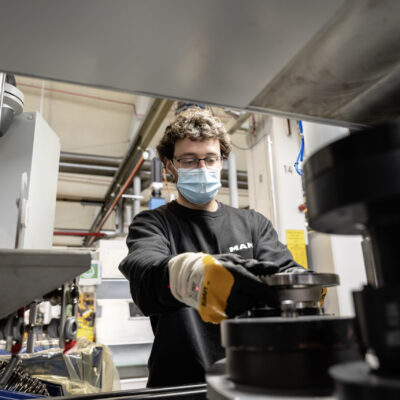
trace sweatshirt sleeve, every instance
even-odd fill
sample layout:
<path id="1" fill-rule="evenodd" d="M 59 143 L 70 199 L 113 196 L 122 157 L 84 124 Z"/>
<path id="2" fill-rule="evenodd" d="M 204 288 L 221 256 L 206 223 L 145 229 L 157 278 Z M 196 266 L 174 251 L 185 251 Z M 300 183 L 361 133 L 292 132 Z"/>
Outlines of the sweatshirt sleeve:
<path id="1" fill-rule="evenodd" d="M 144 211 L 136 216 L 129 228 L 129 233 L 127 239 L 127 244 L 129 251 L 128 256 L 120 263 L 119 268 L 123 275 L 129 280 L 132 297 L 135 302 L 145 315 L 152 315 L 175 310 L 183 306 L 183 304 L 176 300 L 172 295 L 169 286 L 169 281 L 168 262 L 173 256 L 171 253 L 166 227 L 164 227 L 160 217 L 154 212 Z"/>
<path id="2" fill-rule="evenodd" d="M 256 220 L 255 226 L 258 227 L 255 253 L 255 257 L 257 260 L 274 262 L 279 268 L 279 272 L 283 272 L 288 269 L 294 267 L 302 267 L 294 261 L 293 256 L 285 245 L 279 241 L 277 233 L 270 221 L 261 214 L 257 212 L 254 212 Z"/>

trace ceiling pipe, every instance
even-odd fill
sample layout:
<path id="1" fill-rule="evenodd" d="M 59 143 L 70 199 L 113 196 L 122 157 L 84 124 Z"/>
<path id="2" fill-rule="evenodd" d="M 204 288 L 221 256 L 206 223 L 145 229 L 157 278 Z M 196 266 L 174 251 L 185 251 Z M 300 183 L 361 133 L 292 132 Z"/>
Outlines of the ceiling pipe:
<path id="1" fill-rule="evenodd" d="M 117 169 L 114 167 L 108 167 L 93 165 L 62 163 L 60 163 L 59 168 L 59 172 L 66 173 L 85 174 L 89 175 L 108 176 L 114 176 Z M 141 189 L 146 189 L 151 180 L 151 172 L 147 170 L 142 170 L 148 166 L 147 161 L 145 161 L 142 166 L 141 170 L 139 172 L 139 176 L 142 181 L 143 188 Z M 238 188 L 243 189 L 248 189 L 247 179 L 247 175 L 245 171 L 237 171 L 236 177 L 238 186 Z M 229 187 L 228 170 L 222 170 L 221 179 L 221 183 L 223 187 Z M 171 176 L 167 173 L 167 178 L 171 183 L 172 179 Z"/>
<path id="2" fill-rule="evenodd" d="M 88 164 L 90 165 L 79 163 L 59 162 L 59 172 L 66 173 L 86 174 L 89 175 L 109 176 L 113 177 L 118 170 L 118 167 L 112 166 L 96 165 Z"/>
<path id="3" fill-rule="evenodd" d="M 95 233 L 99 232 L 101 228 L 102 228 L 123 195 L 127 189 L 129 185 L 131 185 L 133 180 L 135 176 L 138 172 L 144 161 L 145 160 L 143 156 L 141 156 L 137 164 L 127 179 L 119 192 L 103 217 L 97 225 L 94 231 Z M 94 241 L 94 237 L 90 237 L 87 243 L 87 246 L 91 246 Z"/>
<path id="4" fill-rule="evenodd" d="M 59 172 L 70 173 L 77 173 L 88 174 L 110 176 L 114 175 L 121 163 L 122 159 L 121 157 L 113 157 L 76 153 L 61 152 L 60 159 L 60 164 Z M 247 181 L 247 171 L 243 170 L 237 170 L 237 177 L 238 181 Z M 146 160 L 143 165 L 140 172 L 142 176 L 142 171 L 151 172 L 151 161 Z M 223 179 L 228 179 L 228 169 L 223 167 L 221 177 Z M 108 169 L 102 167 L 104 167 L 111 167 Z M 91 172 L 91 167 L 94 170 Z M 146 174 L 147 179 L 148 174 Z"/>
<path id="5" fill-rule="evenodd" d="M 60 162 L 71 163 L 80 163 L 97 165 L 106 166 L 116 167 L 118 168 L 121 163 L 123 159 L 122 157 L 115 157 L 99 155 L 88 154 L 69 152 L 60 152 Z"/>
<path id="6" fill-rule="evenodd" d="M 234 151 L 229 154 L 228 163 L 228 167 L 229 177 L 228 181 L 229 185 L 229 192 L 230 206 L 236 208 L 240 207 L 239 206 L 238 185 L 237 179 L 236 158 Z"/>
<path id="7" fill-rule="evenodd" d="M 118 196 L 122 196 L 123 192 L 121 188 L 122 183 L 124 191 L 128 187 L 144 161 L 143 155 L 151 140 L 164 120 L 173 105 L 173 101 L 164 99 L 155 99 L 151 106 L 149 111 L 142 124 L 135 139 L 128 150 L 106 193 L 104 204 L 100 211 L 97 215 L 90 229 L 90 232 L 95 232 L 99 230 L 111 213 L 116 204 L 115 200 Z M 85 238 L 84 242 L 84 246 L 90 246 L 93 242 L 92 238 Z M 119 191 L 117 197 L 114 195 Z"/>
<path id="8" fill-rule="evenodd" d="M 67 236 L 92 237 L 106 237 L 107 235 L 103 233 L 99 232 L 92 232 L 84 231 L 86 232 L 81 231 L 63 230 L 55 230 L 53 233 L 54 236 Z"/>
<path id="9" fill-rule="evenodd" d="M 100 207 L 104 204 L 104 202 L 96 199 L 90 198 L 75 198 L 71 197 L 71 198 L 63 196 L 57 196 L 57 202 L 79 203 L 83 206 L 87 206 Z"/>
<path id="10" fill-rule="evenodd" d="M 87 206 L 100 207 L 104 206 L 104 201 L 91 198 L 71 197 L 67 197 L 63 196 L 61 197 L 57 197 L 57 202 L 64 202 L 79 203 L 83 206 Z M 152 184 L 150 172 L 143 171 L 139 171 L 140 176 L 141 180 L 141 190 L 143 191 L 149 187 Z M 238 189 L 248 190 L 248 186 L 247 182 L 243 181 L 238 181 Z M 223 188 L 229 187 L 229 181 L 226 179 L 221 179 L 221 184 Z M 144 173 L 148 175 L 145 180 L 143 177 Z M 147 202 L 143 202 L 144 205 Z M 129 190 L 126 191 L 129 192 Z"/>
<path id="11" fill-rule="evenodd" d="M 86 164 L 79 163 L 75 163 L 59 162 L 59 173 L 70 173 L 91 175 L 106 176 L 114 176 L 118 168 L 109 166 Z M 150 179 L 151 175 L 150 166 L 151 166 L 149 161 L 145 161 L 142 166 L 139 175 L 142 180 Z M 240 188 L 247 188 L 247 172 L 242 170 L 238 170 L 236 174 L 238 183 Z M 221 174 L 221 182 L 224 186 L 224 182 L 228 179 L 229 174 L 228 169 L 224 168 Z M 167 178 L 170 182 L 172 180 L 169 174 L 167 174 Z"/>
<path id="12" fill-rule="evenodd" d="M 111 197 L 115 193 L 117 189 L 126 178 L 133 167 L 133 166 L 137 164 L 143 153 L 147 148 L 151 140 L 164 120 L 170 109 L 174 101 L 162 99 L 156 99 L 151 106 L 149 111 L 139 130 L 135 141 L 131 145 L 114 178 L 106 194 L 106 199 Z"/>

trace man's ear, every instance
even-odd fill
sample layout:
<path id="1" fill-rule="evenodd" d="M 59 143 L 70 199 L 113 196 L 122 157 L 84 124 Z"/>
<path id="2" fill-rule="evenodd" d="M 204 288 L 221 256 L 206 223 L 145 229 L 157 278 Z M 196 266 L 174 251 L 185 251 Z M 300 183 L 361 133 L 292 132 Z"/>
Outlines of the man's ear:
<path id="1" fill-rule="evenodd" d="M 164 160 L 164 164 L 167 171 L 173 176 L 175 176 L 175 170 L 172 164 L 172 161 L 166 158 Z"/>

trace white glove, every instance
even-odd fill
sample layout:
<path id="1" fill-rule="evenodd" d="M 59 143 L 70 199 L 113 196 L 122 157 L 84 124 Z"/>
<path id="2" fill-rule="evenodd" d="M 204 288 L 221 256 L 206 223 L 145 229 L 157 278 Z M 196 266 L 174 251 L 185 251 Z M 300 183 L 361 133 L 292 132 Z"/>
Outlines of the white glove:
<path id="1" fill-rule="evenodd" d="M 197 309 L 198 307 L 200 291 L 200 287 L 203 281 L 203 268 L 202 253 L 196 253 L 188 252 L 179 255 L 171 259 L 168 264 L 169 270 L 169 279 L 171 292 L 176 299 L 192 307 Z"/>

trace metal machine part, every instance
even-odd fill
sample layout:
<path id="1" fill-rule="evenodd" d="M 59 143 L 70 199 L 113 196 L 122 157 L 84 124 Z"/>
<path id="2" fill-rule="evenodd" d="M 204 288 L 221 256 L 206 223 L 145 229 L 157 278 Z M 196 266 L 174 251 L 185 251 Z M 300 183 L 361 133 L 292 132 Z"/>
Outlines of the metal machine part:
<path id="1" fill-rule="evenodd" d="M 89 269 L 91 260 L 90 253 L 85 251 L 34 250 L 0 249 L 0 274 L 2 281 L 7 282 L 2 288 L 0 292 L 0 319 L 6 317 L 20 308 L 43 296 L 61 285 L 65 282 L 74 278 Z M 38 276 L 45 276 L 47 279 L 37 279 Z"/>
<path id="2" fill-rule="evenodd" d="M 0 110 L 1 115 L 0 120 L 0 137 L 4 135 L 7 131 L 15 115 L 22 113 L 24 105 L 24 95 L 15 85 L 9 82 L 16 80 L 12 77 L 14 76 L 7 75 L 2 89 L 3 91 L 0 95 L 2 99 Z"/>
<path id="3" fill-rule="evenodd" d="M 398 19 L 400 4 L 399 0 L 348 0 L 256 1 L 245 7 L 242 1 L 221 0 L 216 8 L 214 0 L 186 2 L 184 8 L 179 0 L 135 2 L 122 2 L 116 7 L 110 8 L 107 0 L 88 0 L 84 2 L 55 2 L 51 0 L 42 0 L 38 8 L 36 3 L 15 0 L 2 3 L 2 15 L 19 15 L 19 23 L 24 29 L 15 29 L 14 18 L 5 19 L 0 27 L 1 37 L 9 37 L 12 31 L 12 47 L 7 40 L 0 44 L 1 54 L 8 54 L 0 60 L 0 69 L 17 72 L 24 75 L 144 94 L 210 104 L 218 104 L 236 108 L 296 116 L 304 116 L 309 119 L 365 124 L 399 115 L 400 76 L 399 72 L 400 26 Z M 119 21 L 107 30 L 97 21 Z M 154 54 L 169 54 L 154 62 Z M 142 40 L 133 40 L 139 30 Z M 185 60 L 177 69 L 176 60 Z M 154 26 L 160 34 L 154 36 Z M 31 39 L 26 41 L 26 31 Z M 155 4 L 158 12 L 153 12 Z"/>
<path id="4" fill-rule="evenodd" d="M 322 232 L 340 234 L 363 234 L 369 237 L 373 255 L 373 261 L 368 267 L 374 269 L 373 274 L 369 273 L 369 284 L 353 294 L 358 325 L 362 343 L 373 362 L 363 368 L 363 379 L 359 379 L 361 372 L 358 364 L 335 367 L 332 373 L 339 387 L 340 399 L 348 399 L 357 391 L 356 399 L 371 399 L 369 389 L 374 386 L 375 399 L 378 394 L 386 398 L 400 398 L 400 388 L 396 383 L 400 378 L 400 271 L 398 259 L 398 242 L 400 226 L 400 119 L 394 121 L 378 125 L 365 130 L 356 132 L 322 149 L 310 157 L 304 165 L 306 198 L 309 212 L 309 223 L 312 228 Z"/>
<path id="5" fill-rule="evenodd" d="M 308 286 L 337 286 L 340 282 L 338 275 L 334 274 L 326 273 L 322 273 L 306 272 L 304 273 L 280 273 L 272 275 L 266 276 L 264 279 L 269 285 L 279 287 L 285 287 Z"/>
<path id="6" fill-rule="evenodd" d="M 30 309 L 28 329 L 27 352 L 33 352 L 36 331 L 40 327 L 36 325 L 37 303 L 46 297 L 55 304 L 61 304 L 61 317 L 57 322 L 58 328 L 53 332 L 55 336 L 60 338 L 60 346 L 67 349 L 73 345 L 76 337 L 77 329 L 76 315 L 79 295 L 75 281 L 69 281 L 89 269 L 91 260 L 90 252 L 41 250 L 0 249 L 0 275 L 6 283 L 0 292 L 0 339 L 6 340 L 6 350 L 14 355 L 20 351 L 25 330 L 24 319 L 24 307 L 30 304 Z M 36 279 L 42 275 L 46 279 Z M 53 289 L 61 285 L 61 289 Z"/>
<path id="7" fill-rule="evenodd" d="M 262 278 L 268 285 L 276 288 L 281 305 L 281 311 L 285 302 L 292 301 L 297 312 L 302 315 L 317 315 L 322 313 L 321 308 L 321 295 L 324 288 L 327 287 L 339 285 L 340 281 L 339 276 L 335 274 L 323 273 L 306 272 L 304 273 L 292 273 L 294 274 L 283 273 L 267 276 Z M 279 315 L 279 310 L 273 310 L 267 309 L 257 309 L 252 312 L 252 316 L 275 316 Z"/>
<path id="8" fill-rule="evenodd" d="M 304 396 L 297 390 L 286 389 L 284 394 L 282 394 L 282 390 L 278 390 L 270 388 L 250 386 L 236 383 L 229 379 L 225 372 L 226 370 L 226 360 L 224 359 L 211 366 L 207 373 L 207 398 L 211 400 L 236 400 L 240 399 L 253 400 L 284 400 L 288 399 L 293 400 L 309 400 L 310 396 L 306 395 Z M 332 400 L 332 396 L 312 396 L 312 400 Z"/>
<path id="9" fill-rule="evenodd" d="M 76 335 L 78 330 L 77 315 L 77 310 L 79 298 L 79 290 L 76 281 L 66 282 L 66 283 L 43 297 L 43 299 L 48 301 L 53 305 L 60 305 L 61 312 L 59 318 L 53 318 L 48 325 L 43 327 L 43 330 L 52 338 L 59 338 L 60 348 L 68 349 L 68 344 L 76 339 Z"/>
<path id="10" fill-rule="evenodd" d="M 120 400 L 125 399 L 134 400 L 167 399 L 172 400 L 176 399 L 183 400 L 205 400 L 207 397 L 205 384 L 191 384 L 193 385 L 172 386 L 168 387 L 152 388 L 132 390 L 117 391 L 109 393 L 97 393 L 85 394 L 63 397 L 64 400 L 100 400 L 107 399 Z"/>
<path id="11" fill-rule="evenodd" d="M 292 393 L 323 396 L 332 394 L 333 388 L 333 383 L 327 372 L 329 367 L 339 362 L 357 360 L 361 357 L 352 318 L 337 318 L 325 316 L 305 316 L 297 318 L 284 318 L 280 317 L 237 319 L 224 320 L 221 326 L 222 340 L 223 346 L 226 350 L 226 376 L 237 384 L 260 387 L 283 394 Z"/>
<path id="12" fill-rule="evenodd" d="M 312 228 L 321 232 L 339 234 L 367 234 L 370 238 L 374 255 L 375 266 L 379 282 L 384 285 L 400 281 L 400 269 L 395 267 L 397 265 L 398 235 L 400 224 L 399 208 L 400 196 L 400 183 L 398 171 L 400 170 L 400 119 L 389 123 L 382 124 L 362 131 L 358 131 L 321 149 L 307 160 L 304 166 L 306 196 L 308 209 L 309 223 Z"/>
<path id="13" fill-rule="evenodd" d="M 287 396 L 330 396 L 333 391 L 333 381 L 328 374 L 328 368 L 338 362 L 359 360 L 361 356 L 352 318 L 340 318 L 324 315 L 321 309 L 321 296 L 325 287 L 339 285 L 339 277 L 335 274 L 320 274 L 311 272 L 287 274 L 282 273 L 262 278 L 267 284 L 276 288 L 280 301 L 280 307 L 276 309 L 265 308 L 252 310 L 251 316 L 256 318 L 240 318 L 223 321 L 221 328 L 223 345 L 226 351 L 226 362 L 219 369 L 223 368 L 223 372 L 210 369 L 207 378 L 211 399 L 233 399 L 240 394 L 248 398 L 279 398 Z"/>
<path id="14" fill-rule="evenodd" d="M 342 400 L 351 400 L 355 399 L 359 400 L 374 400 L 378 399 L 393 400 L 398 400 L 400 396 L 400 380 L 378 375 L 372 375 L 368 366 L 365 362 L 359 361 L 350 363 L 337 365 L 330 368 L 330 373 L 336 382 L 337 392 L 337 397 Z"/>
<path id="15" fill-rule="evenodd" d="M 76 317 L 67 317 L 64 322 L 64 329 L 61 335 L 60 333 L 61 325 L 60 320 L 55 318 L 51 320 L 49 325 L 43 328 L 51 338 L 59 338 L 63 340 L 72 340 L 76 339 L 77 329 L 78 331 L 78 325 Z M 64 347 L 64 343 L 61 343 L 61 347 Z"/>
<path id="16" fill-rule="evenodd" d="M 15 343 L 20 343 L 22 342 L 25 330 L 23 317 L 21 312 L 11 313 L 6 319 L 0 320 L 0 340 L 6 340 L 6 350 L 10 352 L 12 348 Z"/>
<path id="17" fill-rule="evenodd" d="M 29 308 L 29 324 L 27 330 L 28 335 L 27 340 L 27 346 L 26 344 L 27 349 L 27 353 L 32 353 L 34 350 L 34 346 L 36 334 L 36 327 L 37 311 L 37 307 L 38 303 L 35 301 L 33 302 L 32 302 Z"/>

